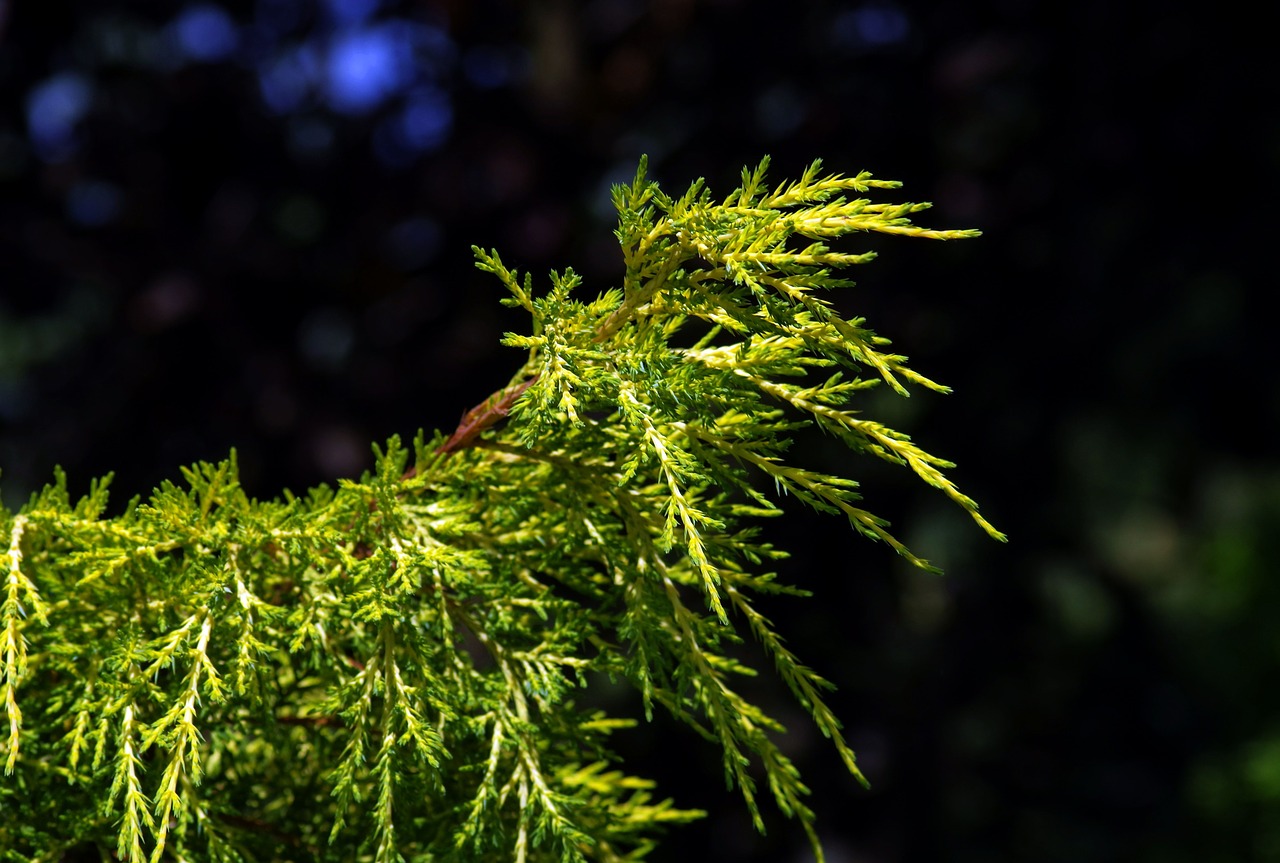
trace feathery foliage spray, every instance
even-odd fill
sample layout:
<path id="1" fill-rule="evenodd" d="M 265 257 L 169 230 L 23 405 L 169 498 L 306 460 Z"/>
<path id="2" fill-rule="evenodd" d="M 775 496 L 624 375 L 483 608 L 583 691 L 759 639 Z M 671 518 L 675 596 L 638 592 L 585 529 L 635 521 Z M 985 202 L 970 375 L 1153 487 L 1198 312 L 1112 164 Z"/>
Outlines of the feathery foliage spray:
<path id="1" fill-rule="evenodd" d="M 833 250 L 827 242 L 863 230 L 946 240 L 978 232 L 924 230 L 910 218 L 928 205 L 875 203 L 862 195 L 898 187 L 867 175 L 822 175 L 816 162 L 797 181 L 768 189 L 763 161 L 721 202 L 698 183 L 674 199 L 647 178 L 643 161 L 632 185 L 614 188 L 625 271 L 620 286 L 584 300 L 575 272 L 554 273 L 543 291 L 482 249 L 475 256 L 531 318 L 530 332 L 503 339 L 528 354 L 509 384 L 464 415 L 456 430 L 375 447 L 375 467 L 359 479 L 260 502 L 240 489 L 235 459 L 194 465 L 116 518 L 104 518 L 109 477 L 72 501 L 61 473 L 16 513 L 0 510 L 0 860 L 57 862 L 68 849 L 88 844 L 122 861 L 622 861 L 645 855 L 662 829 L 700 815 L 653 796 L 652 782 L 623 772 L 608 737 L 636 721 L 578 705 L 595 681 L 627 682 L 646 716 L 663 710 L 722 749 L 724 769 L 761 830 L 761 796 L 798 821 L 822 855 L 801 776 L 771 737 L 782 726 L 734 688 L 736 679 L 756 672 L 731 655 L 742 638 L 754 638 L 853 776 L 865 781 L 823 695 L 831 685 L 794 656 L 754 602 L 759 594 L 807 592 L 779 581 L 769 567 L 785 554 L 761 538 L 758 521 L 777 512 L 780 494 L 844 518 L 859 532 L 926 566 L 861 505 L 855 480 L 810 469 L 787 453 L 795 430 L 816 425 L 852 450 L 904 466 L 967 510 L 987 533 L 1003 538 L 941 472 L 951 465 L 849 406 L 872 386 L 944 388 L 912 370 L 860 318 L 842 319 L 821 293 L 852 284 L 837 273 L 874 256 Z"/>

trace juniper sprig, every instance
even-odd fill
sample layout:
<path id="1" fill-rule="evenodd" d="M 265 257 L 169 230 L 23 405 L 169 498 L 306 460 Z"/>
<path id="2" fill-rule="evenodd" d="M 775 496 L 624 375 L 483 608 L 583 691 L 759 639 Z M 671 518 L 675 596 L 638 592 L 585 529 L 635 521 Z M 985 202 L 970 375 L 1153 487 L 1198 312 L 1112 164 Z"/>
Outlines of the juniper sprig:
<path id="1" fill-rule="evenodd" d="M 375 467 L 360 478 L 263 501 L 241 490 L 235 458 L 192 466 L 116 517 L 105 517 L 110 476 L 73 501 L 62 473 L 15 514 L 0 508 L 3 590 L 0 600 L 0 859 L 53 861 L 84 844 L 123 861 L 622 861 L 643 857 L 665 827 L 698 818 L 623 770 L 608 740 L 637 721 L 590 707 L 594 688 L 609 680 L 633 686 L 646 717 L 663 710 L 721 748 L 725 772 L 762 831 L 761 796 L 798 821 L 823 858 L 800 774 L 775 741 L 783 726 L 739 690 L 740 677 L 758 672 L 735 657 L 741 641 L 754 638 L 855 779 L 866 782 L 824 696 L 832 685 L 796 657 L 755 603 L 762 593 L 809 594 L 771 569 L 786 554 L 762 538 L 758 520 L 779 513 L 778 496 L 789 495 L 927 567 L 861 504 L 855 480 L 804 466 L 787 451 L 797 429 L 816 426 L 856 451 L 905 467 L 958 503 L 993 537 L 1004 539 L 942 473 L 953 466 L 852 407 L 872 387 L 946 389 L 916 372 L 859 318 L 842 318 L 824 292 L 853 284 L 838 273 L 875 256 L 829 244 L 863 231 L 942 239 L 976 236 L 976 231 L 927 231 L 910 220 L 928 205 L 877 203 L 862 195 L 898 188 L 869 174 L 824 176 L 816 162 L 796 181 L 768 190 L 763 162 L 719 203 L 700 182 L 671 199 L 640 169 L 633 183 L 613 190 L 625 269 L 620 286 L 584 300 L 576 273 L 554 271 L 544 291 L 506 266 L 495 251 L 475 250 L 478 266 L 498 278 L 532 326 L 502 341 L 528 353 L 510 383 L 464 415 L 456 430 L 374 447 Z"/>

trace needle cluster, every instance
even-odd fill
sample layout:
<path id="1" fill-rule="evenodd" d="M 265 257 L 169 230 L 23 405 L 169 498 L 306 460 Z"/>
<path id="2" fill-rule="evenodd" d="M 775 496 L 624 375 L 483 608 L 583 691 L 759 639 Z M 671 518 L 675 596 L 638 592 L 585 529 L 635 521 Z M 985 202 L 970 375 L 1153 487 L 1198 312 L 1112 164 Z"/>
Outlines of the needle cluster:
<path id="1" fill-rule="evenodd" d="M 643 162 L 633 184 L 614 189 L 625 269 L 620 286 L 585 300 L 574 272 L 553 273 L 545 290 L 508 268 L 494 251 L 475 250 L 479 267 L 495 275 L 532 324 L 503 341 L 528 353 L 509 384 L 465 414 L 456 431 L 375 446 L 375 467 L 359 479 L 263 502 L 240 489 L 235 458 L 191 467 L 115 517 L 106 517 L 108 477 L 73 501 L 62 475 L 15 513 L 0 513 L 0 861 L 57 861 L 73 849 L 94 848 L 121 861 L 623 861 L 643 857 L 665 827 L 700 816 L 656 795 L 652 782 L 625 772 L 608 739 L 638 720 L 604 713 L 597 690 L 624 683 L 636 692 L 637 715 L 664 711 L 721 749 L 725 773 L 762 831 L 762 798 L 799 822 L 822 857 L 801 775 L 776 742 L 784 727 L 739 691 L 742 677 L 756 674 L 737 646 L 753 638 L 855 779 L 865 781 L 824 695 L 832 685 L 794 656 L 755 602 L 761 594 L 807 594 L 772 571 L 783 554 L 759 535 L 783 495 L 846 518 L 854 529 L 927 567 L 861 505 L 855 480 L 805 467 L 787 451 L 797 429 L 815 425 L 852 449 L 905 467 L 952 499 L 994 537 L 1003 538 L 942 473 L 952 465 L 851 407 L 871 387 L 944 389 L 916 372 L 859 318 L 842 318 L 823 293 L 852 283 L 837 274 L 874 256 L 834 250 L 829 242 L 863 231 L 948 240 L 977 232 L 925 230 L 910 221 L 926 204 L 873 203 L 864 194 L 898 187 L 867 175 L 822 175 L 817 162 L 796 181 L 768 189 L 763 162 L 722 202 L 698 183 L 674 199 L 647 178 Z"/>

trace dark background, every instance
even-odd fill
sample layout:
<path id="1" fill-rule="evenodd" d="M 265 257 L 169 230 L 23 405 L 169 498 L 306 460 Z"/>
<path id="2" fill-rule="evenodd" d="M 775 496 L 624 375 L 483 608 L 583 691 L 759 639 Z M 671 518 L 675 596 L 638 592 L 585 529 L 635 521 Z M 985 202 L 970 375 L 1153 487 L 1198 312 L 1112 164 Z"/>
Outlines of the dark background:
<path id="1" fill-rule="evenodd" d="M 620 267 L 606 192 L 648 152 L 655 176 L 674 192 L 699 175 L 724 195 L 744 165 L 772 153 L 776 182 L 820 156 L 832 170 L 905 180 L 904 199 L 935 201 L 926 225 L 984 229 L 978 241 L 867 240 L 882 253 L 842 300 L 956 395 L 870 398 L 866 409 L 961 465 L 952 475 L 1012 541 L 991 543 L 957 509 L 901 471 L 845 462 L 828 440 L 807 440 L 803 452 L 865 480 L 869 508 L 889 516 L 914 549 L 948 569 L 944 579 L 918 573 L 836 521 L 795 513 L 773 530 L 795 554 L 784 572 L 818 595 L 770 607 L 795 651 L 840 686 L 835 703 L 874 789 L 861 791 L 773 683 L 758 684 L 793 729 L 788 742 L 811 784 L 832 861 L 1280 861 L 1280 585 L 1280 475 L 1273 323 L 1262 278 L 1280 150 L 1279 97 L 1262 25 L 1225 4 L 965 2 L 489 2 L 262 0 L 186 5 L 116 0 L 0 1 L 0 462 L 5 503 L 13 509 L 63 464 L 75 490 L 113 470 L 119 502 L 177 475 L 178 465 L 238 450 L 246 487 L 261 497 L 355 474 L 369 464 L 368 442 L 454 424 L 462 411 L 508 380 L 520 357 L 497 340 L 525 322 L 499 305 L 497 283 L 470 268 L 469 245 L 495 246 L 522 271 L 574 266 L 599 288 L 616 283 Z M 709 746 L 662 725 L 632 734 L 626 751 L 682 805 L 709 808 L 711 817 L 671 838 L 654 860 L 808 860 L 801 830 L 771 811 L 767 837 L 755 837 Z"/>

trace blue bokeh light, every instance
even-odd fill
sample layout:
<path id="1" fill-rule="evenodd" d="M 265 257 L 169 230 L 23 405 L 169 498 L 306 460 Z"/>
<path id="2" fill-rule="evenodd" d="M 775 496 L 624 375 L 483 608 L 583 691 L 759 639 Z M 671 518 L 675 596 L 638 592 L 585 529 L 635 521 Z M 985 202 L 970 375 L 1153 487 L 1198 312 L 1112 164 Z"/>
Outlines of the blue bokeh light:
<path id="1" fill-rule="evenodd" d="M 239 30 L 227 12 L 219 6 L 205 3 L 188 7 L 176 17 L 170 26 L 170 32 L 177 48 L 188 59 L 199 62 L 215 62 L 227 59 L 237 51 L 240 40 Z"/>
<path id="2" fill-rule="evenodd" d="M 310 4 L 304 0 L 257 0 L 254 15 L 254 28 L 270 38 L 277 38 L 293 33 L 301 27 L 306 19 Z"/>
<path id="3" fill-rule="evenodd" d="M 407 165 L 419 155 L 444 145 L 454 128 L 454 109 L 448 87 L 457 66 L 458 47 L 440 24 L 394 16 L 379 17 L 386 0 L 256 0 L 251 23 L 242 26 L 215 0 L 196 0 L 179 12 L 165 29 L 164 44 L 171 64 L 240 61 L 251 66 L 256 75 L 262 106 L 271 114 L 297 119 L 321 109 L 358 120 L 372 118 L 374 149 L 386 164 Z M 32 137 L 44 142 L 45 159 L 73 149 L 73 129 L 88 104 L 88 78 L 51 81 L 48 91 L 34 91 L 31 97 Z M 521 57 L 495 48 L 472 57 L 470 75 L 480 88 L 510 84 L 522 71 Z M 290 127 L 294 154 L 322 159 L 332 146 L 333 128 Z"/>
<path id="4" fill-rule="evenodd" d="M 455 51 L 454 43 L 443 30 L 433 26 L 401 19 L 391 19 L 377 24 L 335 31 L 330 43 L 325 66 L 325 93 L 330 107 L 337 112 L 355 115 L 367 113 L 421 81 L 434 81 L 444 76 L 452 64 Z"/>
<path id="5" fill-rule="evenodd" d="M 405 142 L 412 148 L 419 151 L 433 150 L 445 142 L 452 129 L 454 116 L 452 104 L 447 94 L 433 87 L 425 87 L 417 90 L 408 98 L 400 116 L 400 125 Z"/>
<path id="6" fill-rule="evenodd" d="M 317 52 L 310 44 L 304 44 L 287 50 L 264 63 L 258 73 L 260 93 L 264 102 L 269 109 L 278 114 L 287 114 L 298 110 L 306 105 L 320 77 L 321 65 Z"/>
<path id="7" fill-rule="evenodd" d="M 836 42 L 852 48 L 874 48 L 888 46 L 904 41 L 910 33 L 910 21 L 905 11 L 897 6 L 886 2 L 874 2 L 837 15 L 832 25 L 832 35 Z"/>
<path id="8" fill-rule="evenodd" d="M 413 43 L 416 54 L 415 59 L 423 76 L 435 80 L 443 78 L 451 71 L 456 59 L 457 47 L 445 29 L 429 24 L 412 24 Z"/>
<path id="9" fill-rule="evenodd" d="M 88 110 L 92 99 L 92 86 L 87 76 L 73 72 L 64 72 L 47 79 L 33 87 L 27 96 L 26 105 L 28 132 L 33 148 L 39 157 L 50 162 L 64 160 L 74 153 L 76 146 L 76 126 Z"/>
<path id="10" fill-rule="evenodd" d="M 340 27 L 348 27 L 364 23 L 377 11 L 381 0 L 324 0 L 324 6 L 330 21 Z"/>
<path id="11" fill-rule="evenodd" d="M 336 35 L 328 54 L 325 71 L 326 94 L 330 107 L 342 114 L 364 114 L 377 107 L 410 83 L 414 75 L 413 48 L 409 26 L 401 22 L 390 22 L 377 26 L 341 32 Z"/>
<path id="12" fill-rule="evenodd" d="M 451 134 L 454 118 L 452 105 L 446 93 L 431 87 L 424 87 L 416 90 L 407 98 L 400 111 L 384 118 L 375 130 L 373 137 L 374 152 L 385 165 L 394 168 L 403 168 L 411 164 L 421 155 L 442 146 Z"/>

